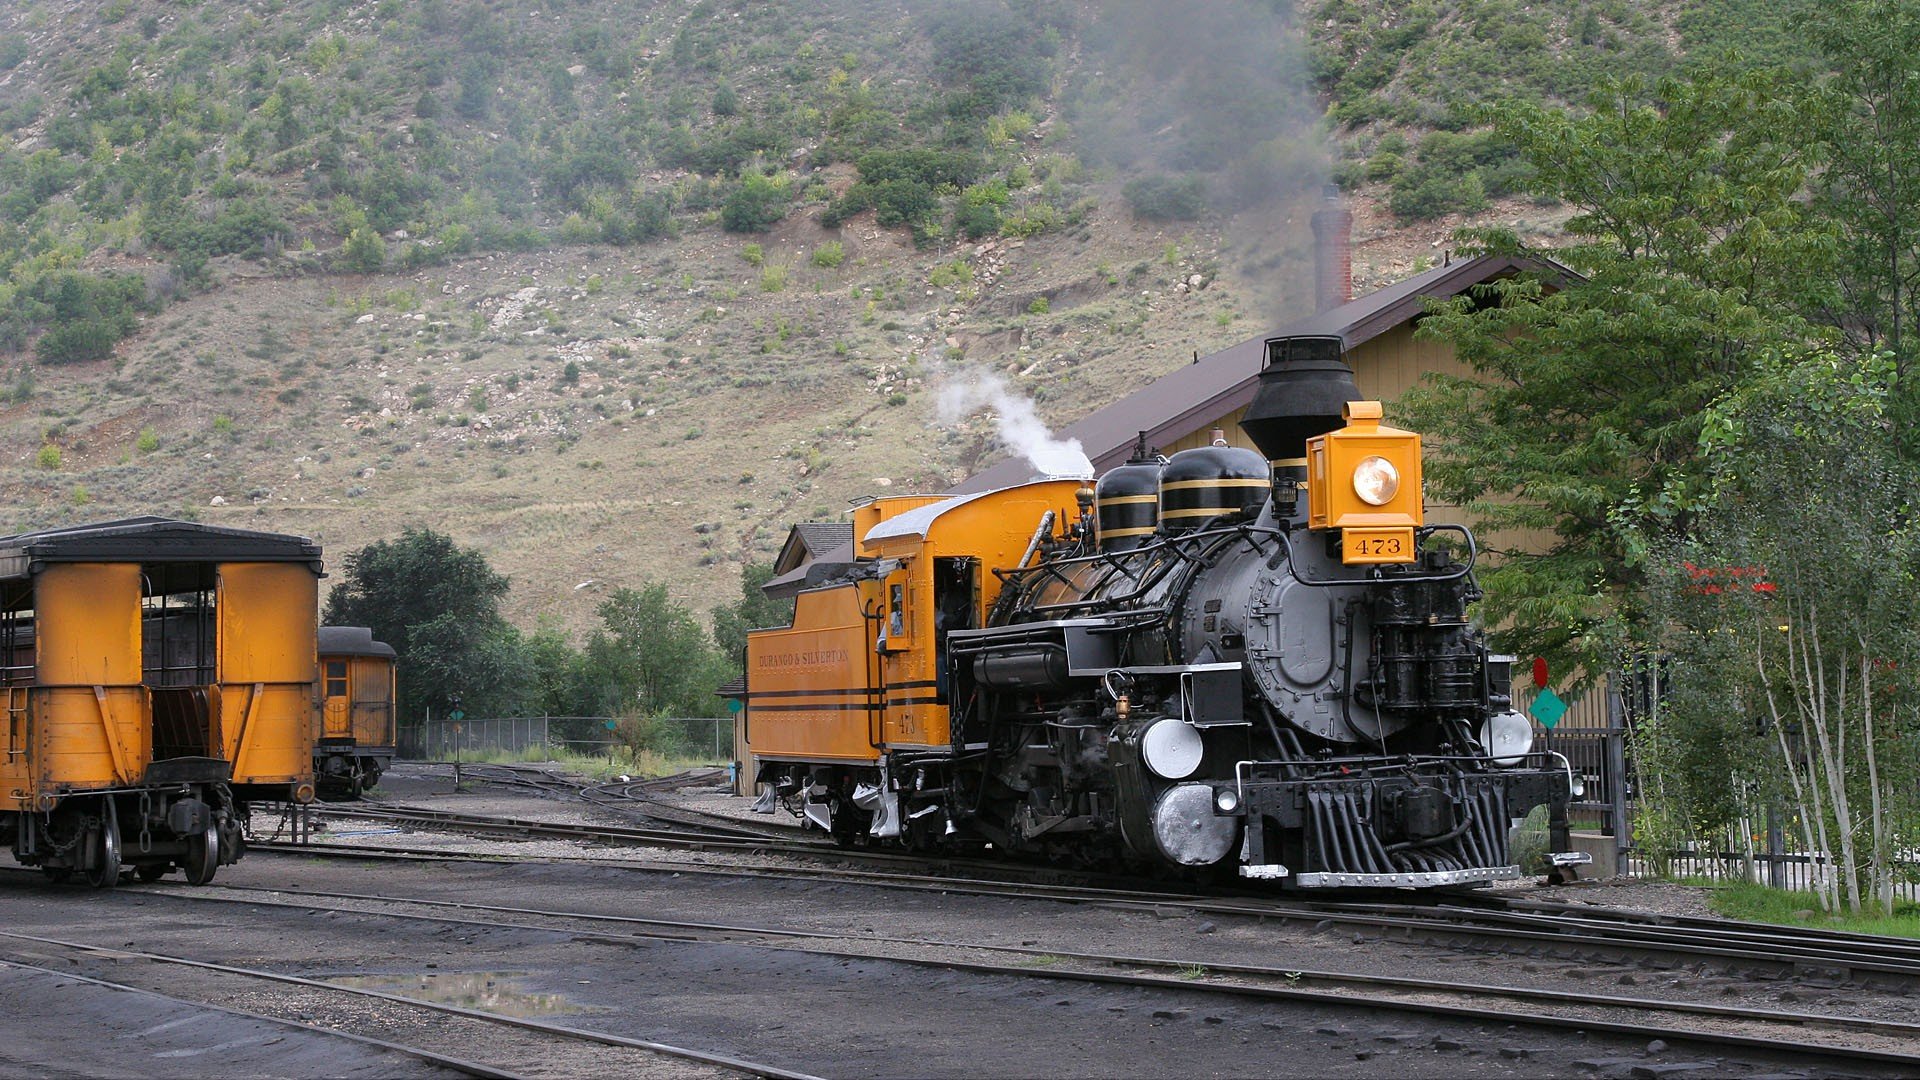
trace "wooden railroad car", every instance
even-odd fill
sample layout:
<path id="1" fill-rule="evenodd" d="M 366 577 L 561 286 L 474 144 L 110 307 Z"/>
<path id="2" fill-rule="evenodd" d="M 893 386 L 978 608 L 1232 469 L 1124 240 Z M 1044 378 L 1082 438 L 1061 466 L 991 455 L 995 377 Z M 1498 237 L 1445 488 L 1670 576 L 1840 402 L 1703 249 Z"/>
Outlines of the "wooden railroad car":
<path id="1" fill-rule="evenodd" d="M 306 538 L 146 517 L 0 538 L 0 688 L 5 694 L 5 754 L 0 760 L 0 835 L 20 862 L 41 867 L 55 881 L 79 874 L 97 887 L 115 884 L 123 869 L 151 881 L 179 866 L 191 882 L 202 883 L 241 856 L 243 823 L 250 801 L 311 801 L 320 548 Z"/>
<path id="2" fill-rule="evenodd" d="M 364 789 L 374 787 L 393 760 L 396 743 L 397 656 L 393 647 L 374 639 L 369 627 L 323 626 L 319 632 L 319 658 L 322 682 L 322 700 L 314 751 L 314 773 L 322 795 L 329 798 L 357 798 Z"/>

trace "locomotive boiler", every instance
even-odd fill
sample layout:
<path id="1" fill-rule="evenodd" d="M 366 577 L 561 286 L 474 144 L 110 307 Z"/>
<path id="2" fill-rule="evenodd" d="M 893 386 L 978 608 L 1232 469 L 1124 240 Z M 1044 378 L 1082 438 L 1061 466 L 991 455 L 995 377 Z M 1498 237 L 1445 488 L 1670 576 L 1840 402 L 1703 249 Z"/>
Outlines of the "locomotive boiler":
<path id="1" fill-rule="evenodd" d="M 1567 763 L 1531 750 L 1531 724 L 1511 706 L 1507 666 L 1472 623 L 1474 539 L 1466 528 L 1425 522 L 1418 435 L 1384 425 L 1380 403 L 1360 400 L 1335 338 L 1271 339 L 1258 393 L 1241 424 L 1257 451 L 1216 444 L 1160 458 L 1143 447 L 1096 483 L 1045 481 L 972 496 L 886 498 L 856 509 L 852 558 L 812 570 L 791 626 L 750 634 L 746 726 L 766 796 L 846 841 L 875 840 L 925 849 L 965 843 L 1052 861 L 1274 879 L 1289 887 L 1429 887 L 1518 876 L 1507 847 L 1511 821 L 1548 805 L 1555 850 L 1566 850 Z"/>

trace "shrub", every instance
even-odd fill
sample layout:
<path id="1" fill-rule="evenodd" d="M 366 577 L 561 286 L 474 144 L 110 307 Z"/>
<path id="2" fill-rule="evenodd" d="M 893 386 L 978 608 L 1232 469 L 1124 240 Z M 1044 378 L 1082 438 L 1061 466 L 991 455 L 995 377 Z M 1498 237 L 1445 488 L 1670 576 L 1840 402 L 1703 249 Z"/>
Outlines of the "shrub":
<path id="1" fill-rule="evenodd" d="M 936 287 L 948 287 L 971 281 L 974 275 L 972 265 L 961 259 L 937 266 L 930 274 L 929 283 Z"/>
<path id="2" fill-rule="evenodd" d="M 874 208 L 876 223 L 883 227 L 923 224 L 938 208 L 938 200 L 932 187 L 915 179 L 901 178 L 886 181 L 872 187 L 869 197 Z"/>
<path id="3" fill-rule="evenodd" d="M 998 234 L 1001 228 L 1002 220 L 999 207 L 992 203 L 963 204 L 955 215 L 955 226 L 958 232 L 969 240 L 975 240 Z"/>
<path id="4" fill-rule="evenodd" d="M 108 358 L 122 334 L 112 322 L 95 318 L 54 327 L 48 330 L 36 344 L 36 354 L 43 363 L 52 364 L 76 363 Z"/>
<path id="5" fill-rule="evenodd" d="M 726 195 L 721 208 L 721 225 L 729 232 L 765 232 L 784 217 L 790 197 L 789 186 L 784 179 L 778 180 L 750 172 Z"/>
<path id="6" fill-rule="evenodd" d="M 160 446 L 156 431 L 151 426 L 142 428 L 137 437 L 135 447 L 140 454 L 148 454 L 153 452 Z"/>
<path id="7" fill-rule="evenodd" d="M 1168 176 L 1154 176 L 1135 179 L 1124 186 L 1122 194 L 1135 218 L 1155 221 L 1192 220 L 1201 216 L 1207 209 L 1205 181 L 1197 176 L 1174 177 Z"/>
<path id="8" fill-rule="evenodd" d="M 1036 203 L 1004 221 L 1002 227 L 1003 234 L 1011 237 L 1026 238 L 1038 235 L 1060 226 L 1064 221 L 1064 215 L 1053 205 L 1042 202 Z"/>
<path id="9" fill-rule="evenodd" d="M 815 248 L 811 255 L 811 261 L 814 266 L 831 269 L 839 267 L 844 261 L 845 255 L 843 245 L 840 241 L 829 241 Z"/>
<path id="10" fill-rule="evenodd" d="M 760 286 L 763 292 L 772 293 L 783 291 L 787 284 L 789 269 L 785 264 L 768 264 L 763 268 L 760 280 Z"/>
<path id="11" fill-rule="evenodd" d="M 342 263 L 349 271 L 366 273 L 375 272 L 383 268 L 386 260 L 386 245 L 384 239 L 370 228 L 363 226 L 352 231 L 342 249 L 341 256 Z"/>
<path id="12" fill-rule="evenodd" d="M 1395 182 L 1389 201 L 1390 210 L 1399 218 L 1416 219 L 1437 217 L 1451 212 L 1474 213 L 1487 207 L 1486 190 L 1478 174 L 1470 172 L 1463 176 L 1449 176 L 1423 166 L 1404 171 Z"/>
<path id="13" fill-rule="evenodd" d="M 571 212 L 563 219 L 559 231 L 560 238 L 563 242 L 571 244 L 589 243 L 599 239 L 601 230 L 578 212 Z"/>
<path id="14" fill-rule="evenodd" d="M 1050 313 L 1050 302 L 1046 296 L 1040 296 L 1035 298 L 1028 306 L 1027 311 L 1031 314 L 1040 315 Z"/>
<path id="15" fill-rule="evenodd" d="M 764 250 L 761 244 L 755 243 L 749 243 L 742 248 L 741 256 L 750 266 L 759 267 L 764 263 Z"/>
<path id="16" fill-rule="evenodd" d="M 602 238 L 610 243 L 627 244 L 668 236 L 672 230 L 673 194 L 666 191 L 627 194 L 601 221 Z"/>
<path id="17" fill-rule="evenodd" d="M 61 449 L 56 445 L 49 443 L 41 447 L 36 456 L 36 463 L 40 469 L 55 470 L 61 467 L 63 457 Z"/>

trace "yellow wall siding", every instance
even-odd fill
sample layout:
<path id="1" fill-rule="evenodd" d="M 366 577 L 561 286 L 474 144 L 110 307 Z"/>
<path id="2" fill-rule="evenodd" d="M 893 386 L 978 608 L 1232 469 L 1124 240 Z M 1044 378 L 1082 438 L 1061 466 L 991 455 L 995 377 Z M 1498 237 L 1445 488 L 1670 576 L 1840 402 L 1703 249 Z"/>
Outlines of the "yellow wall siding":
<path id="1" fill-rule="evenodd" d="M 1450 343 L 1415 338 L 1413 323 L 1402 324 L 1346 352 L 1345 358 L 1354 371 L 1356 385 L 1364 398 L 1382 401 L 1389 406 L 1385 420 L 1391 424 L 1394 418 L 1391 406 L 1419 383 L 1429 372 L 1470 375 L 1472 369 L 1458 360 Z"/>
<path id="2" fill-rule="evenodd" d="M 1211 445 L 1211 430 L 1215 427 L 1221 428 L 1229 445 L 1249 449 L 1257 449 L 1252 441 L 1240 427 L 1240 421 L 1246 413 L 1246 407 L 1242 407 L 1206 423 L 1159 448 L 1161 453 L 1169 456 L 1179 451 Z"/>

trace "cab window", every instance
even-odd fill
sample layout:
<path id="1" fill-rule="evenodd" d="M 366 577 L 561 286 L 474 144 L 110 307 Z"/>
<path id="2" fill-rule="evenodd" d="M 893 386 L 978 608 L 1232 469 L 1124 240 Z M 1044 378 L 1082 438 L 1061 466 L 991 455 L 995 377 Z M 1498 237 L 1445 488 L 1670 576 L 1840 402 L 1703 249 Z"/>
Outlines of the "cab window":
<path id="1" fill-rule="evenodd" d="M 326 670 L 326 681 L 325 696 L 330 698 L 335 697 L 344 697 L 347 693 L 347 664 L 343 661 L 328 661 L 325 666 Z"/>

